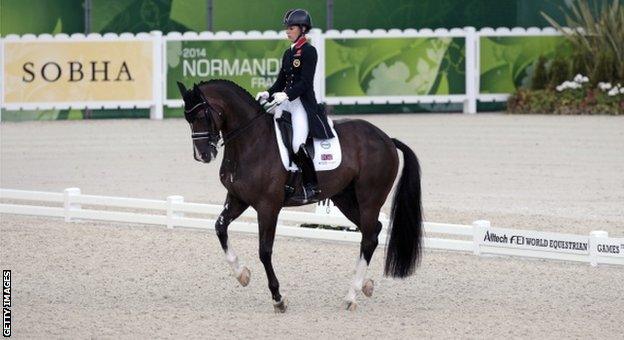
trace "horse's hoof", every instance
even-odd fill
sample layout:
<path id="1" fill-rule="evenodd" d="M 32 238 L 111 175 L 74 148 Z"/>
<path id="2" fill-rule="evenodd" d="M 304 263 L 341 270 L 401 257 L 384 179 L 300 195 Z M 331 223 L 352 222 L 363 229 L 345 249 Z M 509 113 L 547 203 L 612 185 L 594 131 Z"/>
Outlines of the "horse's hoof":
<path id="1" fill-rule="evenodd" d="M 351 301 L 346 303 L 346 310 L 352 312 L 354 312 L 357 308 L 357 303 L 355 301 Z"/>
<path id="2" fill-rule="evenodd" d="M 277 313 L 285 313 L 287 309 L 287 299 L 283 297 L 282 297 L 281 301 L 277 302 L 274 302 L 273 307 L 274 305 L 274 312 Z"/>
<path id="3" fill-rule="evenodd" d="M 362 289 L 363 294 L 367 297 L 371 297 L 373 295 L 374 287 L 374 281 L 370 279 L 367 279 L 364 283 Z"/>
<path id="4" fill-rule="evenodd" d="M 251 276 L 250 270 L 246 267 L 244 267 L 240 274 L 237 278 L 238 282 L 244 287 L 248 285 L 250 281 L 250 274 Z"/>

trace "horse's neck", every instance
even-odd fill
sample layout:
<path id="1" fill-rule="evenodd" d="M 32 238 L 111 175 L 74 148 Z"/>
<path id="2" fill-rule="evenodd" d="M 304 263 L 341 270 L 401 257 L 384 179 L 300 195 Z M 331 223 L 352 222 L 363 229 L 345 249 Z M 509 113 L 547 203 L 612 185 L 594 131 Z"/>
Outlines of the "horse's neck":
<path id="1" fill-rule="evenodd" d="M 252 113 L 255 109 L 251 107 L 241 107 L 237 105 L 229 106 L 229 107 L 225 117 L 225 124 L 222 131 L 225 134 L 232 133 L 241 128 L 245 126 L 248 122 L 252 120 L 258 112 Z"/>
<path id="2" fill-rule="evenodd" d="M 253 116 L 249 115 L 242 119 L 239 118 L 235 123 L 233 128 L 229 128 L 228 131 L 222 131 L 225 133 L 231 133 L 245 127 L 243 131 L 237 132 L 237 135 L 231 140 L 226 143 L 224 152 L 225 158 L 232 160 L 237 159 L 247 158 L 251 155 L 253 159 L 253 154 L 258 154 L 258 148 L 254 147 L 258 144 L 266 144 L 274 134 L 272 131 L 272 119 L 269 119 L 269 115 L 261 112 L 256 112 Z M 266 117 L 260 117 L 250 125 L 248 125 L 252 120 L 256 118 L 256 115 L 263 115 Z"/>

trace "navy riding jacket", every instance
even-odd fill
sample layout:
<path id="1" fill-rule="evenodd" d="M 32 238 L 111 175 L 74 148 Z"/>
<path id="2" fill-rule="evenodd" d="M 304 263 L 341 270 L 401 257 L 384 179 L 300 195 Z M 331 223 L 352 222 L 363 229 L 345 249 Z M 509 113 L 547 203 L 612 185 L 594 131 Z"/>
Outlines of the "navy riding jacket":
<path id="1" fill-rule="evenodd" d="M 275 83 L 268 90 L 271 96 L 276 92 L 285 92 L 291 101 L 299 97 L 308 116 L 309 134 L 312 138 L 325 139 L 334 138 L 334 136 L 329 126 L 323 105 L 319 105 L 316 100 L 313 83 L 316 66 L 318 57 L 316 49 L 311 45 L 302 37 L 296 42 L 294 46 L 285 51 L 282 60 L 282 65 Z"/>

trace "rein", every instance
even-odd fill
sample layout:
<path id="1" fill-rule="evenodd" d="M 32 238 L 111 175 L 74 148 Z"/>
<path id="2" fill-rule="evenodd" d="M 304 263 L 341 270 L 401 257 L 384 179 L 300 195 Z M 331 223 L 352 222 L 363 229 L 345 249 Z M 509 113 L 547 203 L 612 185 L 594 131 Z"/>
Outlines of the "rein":
<path id="1" fill-rule="evenodd" d="M 256 116 L 246 123 L 243 126 L 236 129 L 225 134 L 223 134 L 223 141 L 221 145 L 222 146 L 226 145 L 229 141 L 230 142 L 239 136 L 242 132 L 248 128 L 259 118 L 265 115 L 265 113 L 261 107 L 256 113 Z"/>
<path id="2" fill-rule="evenodd" d="M 262 107 L 256 112 L 256 116 L 240 127 L 227 133 L 222 134 L 223 141 L 219 146 L 223 147 L 228 143 L 235 139 L 242 134 L 242 132 L 249 128 L 258 119 L 266 114 Z M 208 126 L 216 126 L 213 120 L 211 112 L 215 111 L 202 94 L 200 94 L 202 102 L 197 104 L 189 110 L 185 110 L 185 113 L 190 113 L 194 111 L 199 107 L 205 107 L 204 116 Z M 216 142 L 218 142 L 219 136 L 219 132 L 203 131 L 205 132 L 196 132 L 192 131 L 192 140 L 207 139 L 211 139 L 210 143 L 216 147 Z M 216 139 L 215 144 L 211 141 Z M 221 116 L 220 112 L 216 113 Z"/>

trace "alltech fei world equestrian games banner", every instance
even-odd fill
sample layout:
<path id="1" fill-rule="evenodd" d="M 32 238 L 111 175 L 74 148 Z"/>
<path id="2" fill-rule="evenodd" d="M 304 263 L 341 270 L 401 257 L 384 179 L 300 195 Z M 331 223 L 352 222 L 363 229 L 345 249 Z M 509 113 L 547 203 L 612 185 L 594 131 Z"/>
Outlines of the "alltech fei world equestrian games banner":
<path id="1" fill-rule="evenodd" d="M 153 40 L 112 40 L 108 41 L 68 40 L 48 40 L 5 40 L 4 45 L 4 70 L 3 75 L 4 103 L 8 105 L 43 103 L 79 103 L 134 102 L 151 101 L 153 97 Z"/>

